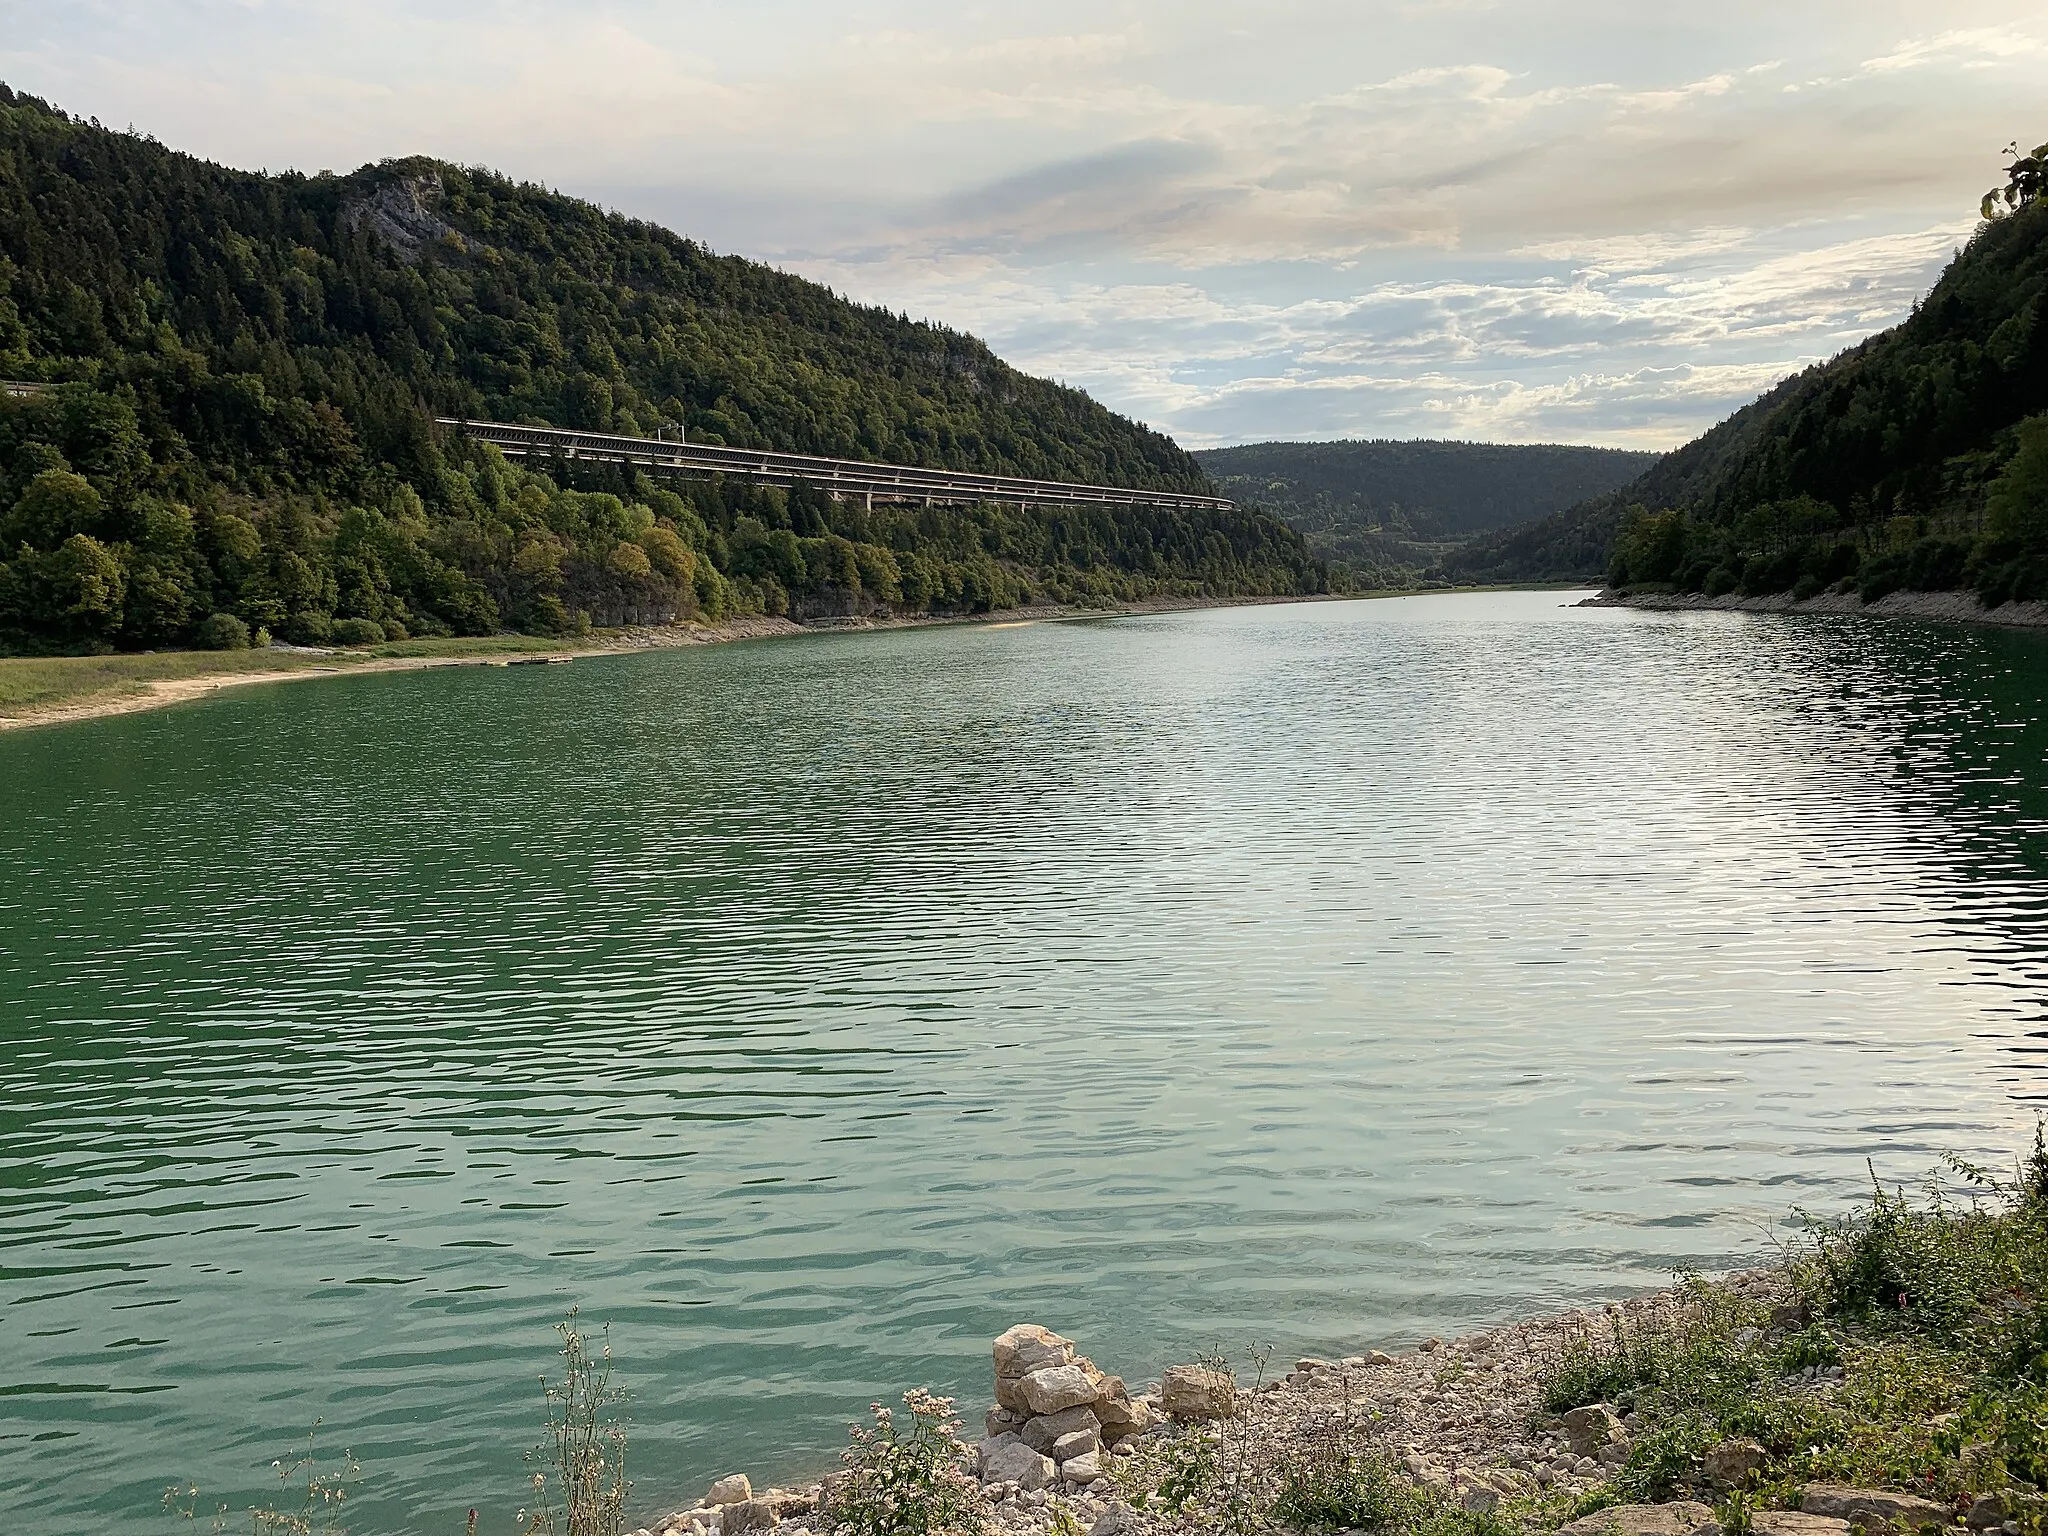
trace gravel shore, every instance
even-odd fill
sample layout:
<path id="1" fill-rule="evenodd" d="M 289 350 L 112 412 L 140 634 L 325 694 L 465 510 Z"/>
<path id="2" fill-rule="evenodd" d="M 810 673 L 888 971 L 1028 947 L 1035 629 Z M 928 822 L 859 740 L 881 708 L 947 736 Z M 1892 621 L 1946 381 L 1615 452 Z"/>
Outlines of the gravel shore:
<path id="1" fill-rule="evenodd" d="M 1594 1309 L 1569 1312 L 1390 1353 L 1375 1349 L 1342 1358 L 1292 1360 L 1269 1380 L 1239 1369 L 1229 1418 L 1174 1418 L 1161 1410 L 1162 1394 L 1170 1407 L 1174 1372 L 1131 1396 L 1146 1427 L 1098 1451 L 1092 1434 L 1056 1465 L 1008 1446 L 1024 1410 L 990 1409 L 975 1460 L 1000 1527 L 1022 1533 L 1083 1531 L 1102 1536 L 1150 1536 L 1221 1528 L 1224 1512 L 1216 1506 L 1163 1513 L 1138 1494 L 1186 1436 L 1212 1436 L 1224 1481 L 1255 1500 L 1269 1496 L 1281 1466 L 1334 1436 L 1382 1451 L 1413 1480 L 1475 1510 L 1490 1510 L 1511 1499 L 1553 1495 L 1558 1509 L 1599 1488 L 1625 1458 L 1631 1424 L 1627 1416 L 1590 1415 L 1581 1424 L 1541 1412 L 1542 1378 L 1573 1342 L 1615 1328 L 1654 1330 L 1671 1326 L 1697 1304 L 1696 1293 L 1675 1289 Z M 731 1536 L 750 1529 L 808 1536 L 828 1528 L 817 1512 L 830 1484 L 755 1494 L 742 1479 L 726 1479 L 704 1501 L 645 1528 L 634 1536 Z M 1763 1270 L 1730 1277 L 1718 1284 L 1762 1306 L 1777 1304 L 1786 1296 L 1783 1271 Z M 1003 1343 L 998 1341 L 998 1397 L 1017 1398 L 1003 1388 Z M 1021 1454 L 1026 1477 L 989 1476 L 1016 1469 Z"/>

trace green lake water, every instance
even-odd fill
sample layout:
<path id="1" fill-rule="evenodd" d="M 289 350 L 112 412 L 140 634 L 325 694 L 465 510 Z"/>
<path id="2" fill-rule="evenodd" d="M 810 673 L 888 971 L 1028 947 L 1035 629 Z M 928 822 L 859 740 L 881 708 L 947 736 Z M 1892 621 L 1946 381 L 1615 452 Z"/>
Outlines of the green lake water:
<path id="1" fill-rule="evenodd" d="M 1559 593 L 1269 607 L 1072 623 L 822 636 L 521 669 L 463 669 L 246 689 L 175 710 L 0 736 L 0 1508 L 43 1536 L 153 1528 L 171 1481 L 241 1507 L 307 1428 L 362 1460 L 357 1533 L 511 1531 L 556 1322 L 571 1304 L 607 1323 L 632 1403 L 636 1517 L 690 1501 L 728 1469 L 765 1482 L 824 1471 L 867 1402 L 928 1382 L 986 1406 L 989 1338 L 1020 1319 L 1051 1324 L 1136 1381 L 1202 1350 L 1352 1351 L 1660 1284 L 1675 1265 L 1742 1262 L 1804 1209 L 1838 1210 L 1866 1173 L 1915 1178 L 1945 1152 L 2008 1155 L 2033 1121 L 2048 1001 L 2048 638 L 1898 623 L 1571 609 Z"/>

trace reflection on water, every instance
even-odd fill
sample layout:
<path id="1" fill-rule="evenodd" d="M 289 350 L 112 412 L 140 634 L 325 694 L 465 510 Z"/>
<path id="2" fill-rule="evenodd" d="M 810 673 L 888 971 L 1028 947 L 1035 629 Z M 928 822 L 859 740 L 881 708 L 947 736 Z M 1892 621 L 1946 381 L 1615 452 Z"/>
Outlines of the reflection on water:
<path id="1" fill-rule="evenodd" d="M 574 1301 L 610 1324 L 635 1396 L 637 1478 L 648 1512 L 735 1466 L 769 1477 L 819 1469 L 868 1400 L 926 1380 L 981 1401 L 988 1338 L 1023 1317 L 1054 1324 L 1138 1377 L 1199 1347 L 1354 1348 L 1660 1281 L 1672 1266 L 1751 1254 L 1794 1206 L 1828 1207 L 1876 1162 L 1907 1177 L 1945 1150 L 2000 1153 L 2027 1122 L 2048 983 L 2048 644 L 2035 637 L 1895 624 L 1572 610 L 1546 594 L 1279 607 L 1088 623 L 840 636 L 526 669 L 348 678 L 0 741 L 0 1002 L 9 1093 L 0 1108 L 0 1487 L 48 1533 L 149 1513 L 174 1477 L 240 1502 L 315 1416 L 367 1465 L 360 1532 L 451 1529 L 471 1503 L 508 1529 L 554 1320 Z"/>

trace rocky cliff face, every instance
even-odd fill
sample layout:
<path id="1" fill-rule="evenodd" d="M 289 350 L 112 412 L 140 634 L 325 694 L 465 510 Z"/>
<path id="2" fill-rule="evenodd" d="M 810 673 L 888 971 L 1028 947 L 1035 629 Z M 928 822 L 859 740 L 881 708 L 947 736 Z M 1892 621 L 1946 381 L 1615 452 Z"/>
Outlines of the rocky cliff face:
<path id="1" fill-rule="evenodd" d="M 451 240 L 459 247 L 463 237 L 438 214 L 443 192 L 440 177 L 432 172 L 390 180 L 344 206 L 341 217 L 344 226 L 352 231 L 367 228 L 409 262 L 417 262 L 428 244 Z"/>

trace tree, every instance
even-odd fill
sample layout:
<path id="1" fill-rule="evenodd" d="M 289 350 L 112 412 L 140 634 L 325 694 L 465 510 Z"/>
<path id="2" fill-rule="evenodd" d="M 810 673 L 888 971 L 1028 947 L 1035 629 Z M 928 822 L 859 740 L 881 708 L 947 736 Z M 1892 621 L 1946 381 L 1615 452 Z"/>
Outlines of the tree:
<path id="1" fill-rule="evenodd" d="M 99 641 L 110 639 L 121 627 L 126 591 L 126 577 L 120 562 L 109 549 L 84 533 L 72 534 L 58 550 L 44 557 L 41 563 L 46 592 L 47 614 L 57 628 L 73 637 Z"/>
<path id="2" fill-rule="evenodd" d="M 100 529 L 105 507 L 99 492 L 84 477 L 65 469 L 48 469 L 35 476 L 0 525 L 0 547 L 24 543 L 38 550 L 54 550 L 73 534 L 96 534 Z"/>
<path id="3" fill-rule="evenodd" d="M 2006 539 L 2048 550 L 2048 413 L 2022 422 L 2017 430 L 2019 449 L 1992 486 L 1987 505 L 1987 529 L 1994 538 Z"/>
<path id="4" fill-rule="evenodd" d="M 2012 157 L 2008 166 L 2006 185 L 1987 192 L 1981 204 L 1981 216 L 1987 220 L 2000 218 L 2031 204 L 2048 190 L 2048 144 L 2039 145 L 2029 155 L 2020 155 L 2016 141 L 2007 147 L 2006 153 Z"/>

